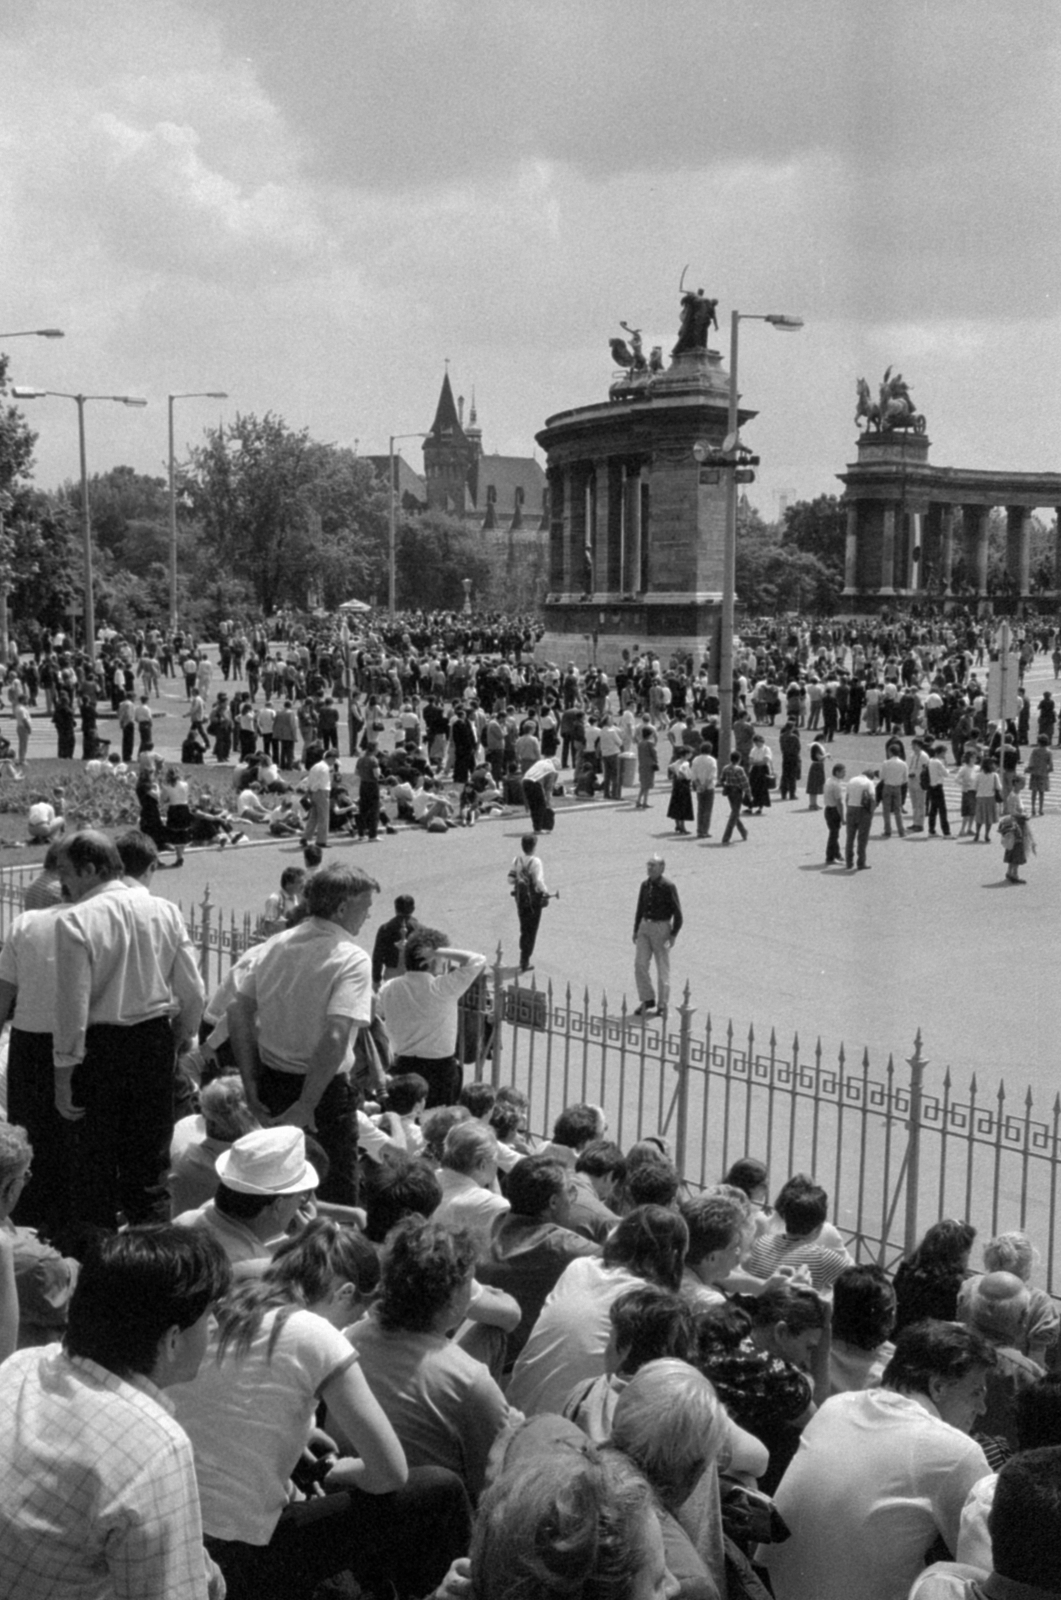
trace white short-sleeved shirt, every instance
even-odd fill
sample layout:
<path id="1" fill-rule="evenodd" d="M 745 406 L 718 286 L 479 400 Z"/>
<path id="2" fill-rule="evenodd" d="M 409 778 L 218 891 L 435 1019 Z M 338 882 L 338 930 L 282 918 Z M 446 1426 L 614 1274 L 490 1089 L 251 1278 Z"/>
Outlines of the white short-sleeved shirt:
<path id="1" fill-rule="evenodd" d="M 51 908 L 24 912 L 15 919 L 0 949 L 0 979 L 13 984 L 17 990 L 13 1026 L 24 1032 L 51 1034 L 54 1023 L 56 993 L 55 980 L 56 969 L 55 938 L 56 914 L 64 908 L 61 901 Z"/>
<path id="2" fill-rule="evenodd" d="M 516 1363 L 508 1391 L 510 1401 L 528 1415 L 543 1412 L 560 1412 L 573 1387 L 581 1381 L 601 1376 L 611 1331 L 610 1308 L 623 1293 L 642 1284 L 643 1280 L 622 1266 L 606 1266 L 596 1256 L 571 1261 L 551 1291 Z"/>
<path id="3" fill-rule="evenodd" d="M 328 1017 L 346 1018 L 361 1026 L 371 1021 L 371 964 L 368 956 L 337 923 L 312 916 L 295 927 L 274 936 L 263 948 L 261 958 L 248 969 L 240 985 L 239 995 L 255 1000 L 259 1024 L 258 1048 L 263 1063 L 304 1077 Z M 352 1037 L 342 1069 L 347 1071 L 353 1048 Z"/>
<path id="4" fill-rule="evenodd" d="M 450 1058 L 456 1050 L 458 1027 L 458 1001 L 485 968 L 486 957 L 478 955 L 441 976 L 421 971 L 410 972 L 386 981 L 381 987 L 377 1000 L 377 1012 L 384 1020 L 394 1054 L 436 1060 Z"/>
<path id="5" fill-rule="evenodd" d="M 236 1355 L 230 1346 L 219 1363 L 217 1325 L 212 1323 L 207 1353 L 194 1380 L 169 1390 L 178 1420 L 193 1442 L 205 1534 L 259 1546 L 269 1543 L 287 1499 L 287 1481 L 309 1437 L 322 1387 L 359 1359 L 343 1335 L 315 1312 L 295 1310 L 286 1317 L 270 1354 L 269 1346 L 278 1312 L 267 1311 L 245 1355 Z"/>

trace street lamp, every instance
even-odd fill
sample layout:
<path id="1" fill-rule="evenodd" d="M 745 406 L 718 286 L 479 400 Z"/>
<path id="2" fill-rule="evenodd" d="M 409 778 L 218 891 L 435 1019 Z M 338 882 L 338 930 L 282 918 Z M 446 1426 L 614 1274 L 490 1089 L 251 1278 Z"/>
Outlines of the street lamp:
<path id="1" fill-rule="evenodd" d="M 14 398 L 24 400 L 48 397 L 67 398 L 75 401 L 78 411 L 81 498 L 81 511 L 84 569 L 84 618 L 85 650 L 90 666 L 95 666 L 95 631 L 91 535 L 84 425 L 84 404 L 90 400 L 106 400 L 132 407 L 145 407 L 148 402 L 145 398 L 123 395 L 88 395 L 13 386 L 11 392 Z"/>
<path id="2" fill-rule="evenodd" d="M 796 332 L 804 326 L 801 319 L 780 314 L 747 314 L 733 310 L 731 316 L 730 365 L 727 438 L 723 448 L 735 457 L 726 472 L 726 506 L 719 658 L 719 690 L 720 710 L 719 763 L 728 762 L 732 753 L 733 700 L 733 648 L 735 593 L 737 487 L 737 469 L 736 448 L 739 442 L 738 395 L 738 333 L 740 320 L 761 320 L 784 332 Z"/>
<path id="3" fill-rule="evenodd" d="M 392 435 L 389 439 L 389 561 L 388 584 L 388 605 L 389 615 L 393 618 L 396 611 L 396 488 L 394 478 L 394 467 L 395 463 L 394 446 L 396 441 L 414 438 L 422 439 L 429 436 L 424 432 L 413 432 L 400 435 Z"/>
<path id="4" fill-rule="evenodd" d="M 0 333 L 0 339 L 20 337 L 36 336 L 51 339 L 64 338 L 64 330 L 52 328 L 45 329 L 25 330 Z"/>
<path id="5" fill-rule="evenodd" d="M 207 398 L 228 399 L 227 392 L 218 391 L 175 392 L 168 395 L 168 482 L 170 541 L 170 591 L 169 624 L 171 635 L 176 631 L 178 618 L 177 581 L 177 526 L 174 449 L 174 401 L 186 398 Z"/>

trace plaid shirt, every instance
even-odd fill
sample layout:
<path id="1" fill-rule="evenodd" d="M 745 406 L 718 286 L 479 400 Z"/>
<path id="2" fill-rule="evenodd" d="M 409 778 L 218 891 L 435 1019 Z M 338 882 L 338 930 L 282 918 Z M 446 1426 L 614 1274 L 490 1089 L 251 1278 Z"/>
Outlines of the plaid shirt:
<path id="1" fill-rule="evenodd" d="M 30 1600 L 206 1600 L 208 1565 L 203 1547 L 198 1493 L 191 1444 L 161 1392 L 143 1376 L 124 1380 L 88 1359 L 68 1358 L 58 1345 L 19 1351 L 0 1367 L 0 1594 Z"/>

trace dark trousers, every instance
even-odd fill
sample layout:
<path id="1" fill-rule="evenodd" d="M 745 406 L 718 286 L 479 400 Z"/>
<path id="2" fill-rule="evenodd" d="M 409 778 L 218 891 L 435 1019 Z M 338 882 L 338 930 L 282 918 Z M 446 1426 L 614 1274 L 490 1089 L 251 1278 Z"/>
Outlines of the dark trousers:
<path id="1" fill-rule="evenodd" d="M 131 762 L 133 758 L 135 731 L 135 723 L 130 723 L 122 726 L 121 731 L 121 751 L 122 761 L 127 764 Z"/>
<path id="2" fill-rule="evenodd" d="M 545 791 L 541 782 L 524 778 L 523 783 L 524 797 L 530 812 L 532 829 L 537 833 L 544 831 L 545 812 L 548 804 Z"/>
<path id="3" fill-rule="evenodd" d="M 52 1034 L 28 1032 L 11 1027 L 8 1064 L 8 1119 L 11 1124 L 24 1127 L 33 1148 L 32 1176 L 23 1189 L 14 1213 L 15 1224 L 38 1229 L 43 1236 L 52 1241 L 66 1233 L 73 1216 L 72 1178 L 75 1129 L 55 1108 Z"/>
<path id="4" fill-rule="evenodd" d="M 447 1058 L 422 1058 L 406 1055 L 396 1057 L 393 1070 L 398 1074 L 417 1073 L 428 1083 L 427 1108 L 456 1104 L 462 1087 L 463 1079 L 463 1070 L 455 1055 Z"/>
<path id="5" fill-rule="evenodd" d="M 870 835 L 875 807 L 849 806 L 847 810 L 846 823 L 845 864 L 850 869 L 856 865 L 856 846 L 857 848 L 857 866 L 861 868 L 865 867 L 867 846 Z"/>
<path id="6" fill-rule="evenodd" d="M 824 808 L 824 816 L 828 832 L 826 851 L 826 864 L 838 862 L 842 859 L 842 852 L 840 844 L 840 835 L 842 823 L 842 813 L 838 807 L 828 806 Z"/>
<path id="7" fill-rule="evenodd" d="M 730 814 L 726 824 L 722 839 L 722 844 L 727 844 L 731 839 L 734 829 L 740 832 L 742 838 L 747 839 L 747 830 L 741 819 L 741 810 L 744 797 L 741 792 L 735 790 L 727 794 L 730 805 Z"/>
<path id="8" fill-rule="evenodd" d="M 290 1504 L 284 1509 L 268 1546 L 205 1537 L 206 1548 L 225 1576 L 228 1600 L 309 1600 L 319 1585 L 335 1574 L 350 1570 L 360 1588 L 381 1596 L 396 1593 L 400 1600 L 408 1600 L 434 1592 L 454 1559 L 467 1553 L 471 1532 L 471 1508 L 461 1478 L 444 1468 L 427 1466 L 410 1469 L 406 1486 L 390 1495 L 374 1495 L 353 1489 Z"/>
<path id="9" fill-rule="evenodd" d="M 529 967 L 535 946 L 544 904 L 540 901 L 534 905 L 517 903 L 517 909 L 520 931 L 519 949 L 521 967 Z"/>
<path id="10" fill-rule="evenodd" d="M 602 756 L 603 790 L 603 798 L 619 800 L 622 796 L 620 754 Z"/>
<path id="11" fill-rule="evenodd" d="M 325 1152 L 330 1162 L 330 1171 L 318 1189 L 319 1198 L 352 1207 L 358 1203 L 357 1127 L 356 1114 L 358 1097 L 347 1074 L 337 1073 L 328 1084 L 317 1105 L 314 1117 L 316 1128 L 313 1134 Z M 263 1103 L 273 1116 L 280 1115 L 299 1099 L 304 1081 L 301 1075 L 279 1071 L 259 1061 L 257 1076 L 258 1093 Z"/>
<path id="12" fill-rule="evenodd" d="M 697 814 L 696 819 L 697 837 L 705 837 L 709 834 L 715 795 L 714 787 L 706 790 L 698 791 L 696 795 Z"/>
<path id="13" fill-rule="evenodd" d="M 935 833 L 938 820 L 940 832 L 945 836 L 950 837 L 950 829 L 945 797 L 945 792 L 942 785 L 932 785 L 927 792 L 927 814 L 929 833 Z"/>
<path id="14" fill-rule="evenodd" d="M 294 740 L 277 740 L 278 754 L 278 765 L 281 771 L 292 771 L 294 760 Z"/>
<path id="15" fill-rule="evenodd" d="M 74 1194 L 78 1221 L 113 1230 L 120 1212 L 129 1224 L 168 1221 L 169 1211 L 166 1178 L 174 1119 L 175 1042 L 171 1022 L 165 1017 L 130 1026 L 96 1024 L 87 1029 L 85 1057 L 74 1070 L 72 1083 L 73 1101 L 85 1109 L 85 1117 L 76 1125 L 77 1149 Z"/>

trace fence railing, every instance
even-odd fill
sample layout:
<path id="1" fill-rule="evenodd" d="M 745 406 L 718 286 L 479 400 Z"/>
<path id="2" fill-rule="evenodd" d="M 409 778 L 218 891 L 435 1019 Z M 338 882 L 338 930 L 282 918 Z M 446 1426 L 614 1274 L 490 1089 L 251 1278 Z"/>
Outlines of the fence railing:
<path id="1" fill-rule="evenodd" d="M 667 1138 L 685 1183 L 696 1189 L 718 1180 L 736 1158 L 750 1153 L 765 1161 L 776 1184 L 800 1169 L 814 1174 L 829 1191 L 832 1214 L 859 1256 L 892 1265 L 932 1222 L 950 1214 L 967 1218 L 984 1238 L 1005 1229 L 1026 1228 L 1041 1254 L 1047 1291 L 1061 1293 L 1057 1208 L 1061 1178 L 1061 1093 L 1043 1108 L 1029 1089 L 1014 1097 L 1002 1080 L 988 1092 L 973 1075 L 964 1093 L 946 1070 L 938 1087 L 931 1082 L 922 1036 L 916 1033 L 909 1056 L 874 1061 L 867 1048 L 853 1055 L 842 1045 L 830 1056 L 819 1038 L 807 1052 L 796 1036 L 784 1047 L 773 1029 L 765 1040 L 707 1016 L 699 1023 L 688 985 L 672 1022 L 635 1017 L 625 1004 L 591 1003 L 589 992 L 521 982 L 499 957 L 462 1004 L 459 1047 L 468 1072 L 520 1088 L 528 1097 L 531 1128 L 547 1133 L 562 1107 L 580 1100 L 602 1106 L 611 1134 L 624 1148 L 650 1134 Z M 259 936 L 257 917 L 221 911 L 207 889 L 199 902 L 182 909 L 208 991 Z M 37 867 L 0 868 L 0 940 L 22 908 L 23 891 Z"/>

